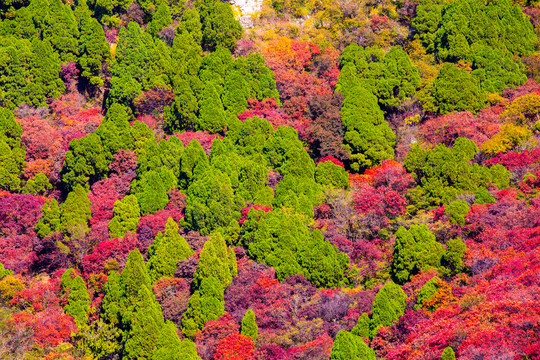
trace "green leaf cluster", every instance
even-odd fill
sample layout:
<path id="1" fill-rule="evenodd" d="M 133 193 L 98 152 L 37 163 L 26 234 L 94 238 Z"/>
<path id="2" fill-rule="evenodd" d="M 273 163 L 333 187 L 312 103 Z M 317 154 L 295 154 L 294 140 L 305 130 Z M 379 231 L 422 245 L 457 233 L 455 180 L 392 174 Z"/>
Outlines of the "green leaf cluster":
<path id="1" fill-rule="evenodd" d="M 15 120 L 13 112 L 5 108 L 0 108 L 0 189 L 14 192 L 21 190 L 21 182 L 20 177 L 23 171 L 25 164 L 26 151 L 21 145 L 22 126 Z"/>
<path id="2" fill-rule="evenodd" d="M 155 281 L 163 277 L 172 277 L 177 269 L 177 263 L 191 255 L 193 252 L 186 240 L 179 234 L 179 228 L 177 223 L 172 218 L 168 218 L 164 233 L 159 232 L 154 240 L 153 244 L 148 248 L 148 262 L 147 264 L 149 276 Z"/>
<path id="3" fill-rule="evenodd" d="M 347 256 L 337 250 L 335 246 L 326 241 L 319 230 L 310 231 L 304 222 L 301 216 L 295 214 L 291 215 L 279 211 L 268 213 L 259 220 L 251 231 L 247 231 L 242 234 L 241 242 L 247 245 L 249 255 L 257 261 L 264 262 L 276 269 L 276 275 L 279 280 L 284 280 L 288 277 L 295 274 L 302 274 L 311 282 L 320 287 L 336 287 L 344 284 L 346 280 L 344 273 L 350 264 Z"/>
<path id="4" fill-rule="evenodd" d="M 439 143 L 433 150 L 423 149 L 419 144 L 413 144 L 409 153 L 404 161 L 404 165 L 407 171 L 413 174 L 420 186 L 418 190 L 428 206 L 437 206 L 450 203 L 459 193 L 474 193 L 481 187 L 485 187 L 490 183 L 494 184 L 499 188 L 506 188 L 509 184 L 509 173 L 502 165 L 498 164 L 489 168 L 478 164 L 472 161 L 479 150 L 472 140 L 462 138 L 458 138 L 451 149 Z"/>
<path id="5" fill-rule="evenodd" d="M 438 269 L 441 265 L 441 259 L 445 250 L 444 245 L 437 242 L 435 236 L 429 230 L 425 224 L 417 225 L 413 224 L 408 230 L 401 226 L 396 233 L 396 239 L 394 247 L 392 267 L 392 276 L 395 281 L 402 284 L 408 281 L 412 275 L 430 268 Z"/>

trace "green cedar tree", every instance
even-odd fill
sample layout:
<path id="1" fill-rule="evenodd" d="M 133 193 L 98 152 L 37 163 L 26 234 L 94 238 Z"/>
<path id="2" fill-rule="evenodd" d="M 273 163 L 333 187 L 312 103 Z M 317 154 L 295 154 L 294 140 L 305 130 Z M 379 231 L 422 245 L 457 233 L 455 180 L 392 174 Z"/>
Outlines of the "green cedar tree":
<path id="1" fill-rule="evenodd" d="M 4 278 L 9 275 L 13 275 L 13 271 L 8 269 L 5 269 L 4 265 L 1 262 L 0 264 L 0 280 Z"/>
<path id="2" fill-rule="evenodd" d="M 195 42 L 197 44 L 201 45 L 202 41 L 202 26 L 199 11 L 195 8 L 191 9 L 187 8 L 183 13 L 176 30 L 179 33 L 184 31 L 190 34 Z"/>
<path id="3" fill-rule="evenodd" d="M 332 349 L 330 360 L 375 360 L 375 354 L 373 350 L 368 347 L 360 337 L 355 335 L 350 332 L 341 329 L 336 336 Z"/>
<path id="4" fill-rule="evenodd" d="M 419 309 L 423 308 L 425 299 L 426 300 L 430 300 L 437 291 L 439 289 L 438 282 L 440 279 L 439 277 L 435 276 L 428 281 L 421 287 L 419 292 L 418 295 L 417 301 L 414 307 L 415 309 Z"/>
<path id="5" fill-rule="evenodd" d="M 197 0 L 195 4 L 200 13 L 202 26 L 202 45 L 205 50 L 213 51 L 219 47 L 223 47 L 232 51 L 236 46 L 237 41 L 240 39 L 243 33 L 243 29 L 238 21 L 234 17 L 231 4 L 213 0 Z"/>
<path id="6" fill-rule="evenodd" d="M 202 329 L 204 325 L 201 304 L 201 297 L 199 291 L 195 291 L 189 299 L 187 304 L 187 308 L 183 315 L 182 320 L 182 333 L 187 337 L 191 339 L 196 332 Z"/>
<path id="7" fill-rule="evenodd" d="M 456 358 L 454 350 L 450 347 L 446 347 L 443 352 L 441 358 L 441 360 L 455 360 Z"/>
<path id="8" fill-rule="evenodd" d="M 49 201 L 45 202 L 42 207 L 42 211 L 43 215 L 39 220 L 35 227 L 35 231 L 40 238 L 43 238 L 50 234 L 55 232 L 60 231 L 61 227 L 60 218 L 60 209 L 57 200 L 53 198 Z"/>
<path id="9" fill-rule="evenodd" d="M 248 103 L 247 100 L 249 93 L 248 94 L 247 84 L 242 74 L 238 71 L 232 71 L 224 78 L 224 90 L 222 96 L 223 105 L 226 109 L 234 114 L 239 114 L 247 110 Z"/>
<path id="10" fill-rule="evenodd" d="M 181 157 L 181 164 L 179 180 L 179 184 L 181 189 L 187 190 L 190 185 L 194 181 L 196 176 L 205 172 L 209 165 L 208 157 L 200 144 L 197 140 L 191 140 L 187 147 L 185 149 Z"/>
<path id="11" fill-rule="evenodd" d="M 159 337 L 156 346 L 156 348 L 151 358 L 153 360 L 182 360 L 186 358 L 184 353 L 182 355 L 181 344 L 182 342 L 178 336 L 177 331 L 176 325 L 170 321 L 166 321 L 164 325 L 161 329 Z"/>
<path id="12" fill-rule="evenodd" d="M 175 98 L 173 104 L 164 108 L 165 128 L 168 133 L 173 133 L 182 130 L 193 131 L 198 123 L 197 115 L 199 108 L 199 104 L 189 82 L 185 80 L 178 80 L 174 89 Z"/>
<path id="13" fill-rule="evenodd" d="M 484 92 L 481 88 L 478 79 L 465 70 L 459 68 L 453 64 L 448 63 L 444 63 L 433 83 L 433 87 L 431 93 L 436 103 L 439 113 L 443 114 L 458 111 L 469 111 L 475 114 L 486 105 L 486 96 Z"/>
<path id="14" fill-rule="evenodd" d="M 315 171 L 315 181 L 325 187 L 334 187 L 338 188 L 347 189 L 349 184 L 348 175 L 347 171 L 343 167 L 336 164 L 330 161 L 325 161 L 317 164 Z"/>
<path id="15" fill-rule="evenodd" d="M 164 325 L 164 320 L 161 308 L 155 299 L 154 295 L 145 284 L 142 284 L 134 301 L 133 309 L 129 312 L 128 327 L 124 335 L 123 359 L 132 360 L 150 359 L 156 348 L 157 343 L 160 336 L 160 332 Z"/>
<path id="16" fill-rule="evenodd" d="M 405 310 L 407 297 L 406 295 L 400 286 L 389 280 L 377 294 L 373 302 L 372 308 L 371 331 L 371 337 L 375 336 L 381 326 L 389 326 L 403 315 Z"/>
<path id="17" fill-rule="evenodd" d="M 129 123 L 130 117 L 128 108 L 119 104 L 114 104 L 108 108 L 107 114 L 95 132 L 101 139 L 105 151 L 111 154 L 115 154 L 120 149 L 128 149 L 132 148 L 131 137 L 131 133 Z"/>
<path id="18" fill-rule="evenodd" d="M 193 253 L 193 251 L 185 239 L 179 233 L 179 228 L 176 222 L 172 218 L 168 218 L 164 233 L 159 232 L 156 237 L 153 243 L 148 250 L 149 259 L 147 265 L 150 278 L 155 281 L 163 277 L 172 277 L 176 271 L 178 262 L 185 259 Z"/>
<path id="19" fill-rule="evenodd" d="M 119 280 L 120 294 L 120 308 L 122 313 L 130 309 L 130 307 L 134 305 L 140 290 L 144 285 L 147 289 L 151 288 L 152 284 L 143 258 L 139 250 L 135 249 L 130 252 L 127 259 L 126 264 L 122 272 Z"/>
<path id="20" fill-rule="evenodd" d="M 52 185 L 47 177 L 44 173 L 38 173 L 31 179 L 27 180 L 25 187 L 21 190 L 25 194 L 39 195 L 43 196 L 50 192 Z"/>
<path id="21" fill-rule="evenodd" d="M 392 269 L 392 275 L 395 281 L 402 284 L 408 281 L 412 275 L 431 267 L 436 268 L 440 267 L 441 258 L 444 252 L 444 246 L 436 241 L 435 235 L 431 233 L 425 224 L 418 225 L 414 224 L 408 230 L 401 226 L 396 233 L 396 239 L 394 247 Z"/>
<path id="22" fill-rule="evenodd" d="M 172 23 L 172 18 L 170 9 L 166 2 L 161 2 L 158 6 L 156 10 L 152 15 L 152 21 L 148 23 L 146 30 L 150 34 L 155 37 L 157 36 L 159 31 L 160 31 Z"/>
<path id="23" fill-rule="evenodd" d="M 450 222 L 457 224 L 460 226 L 465 226 L 465 216 L 469 211 L 469 207 L 468 203 L 464 200 L 457 200 L 452 202 L 445 207 L 445 213 L 448 217 Z"/>
<path id="24" fill-rule="evenodd" d="M 358 319 L 357 324 L 353 327 L 352 331 L 351 329 L 352 334 L 356 335 L 362 338 L 369 338 L 370 334 L 370 321 L 369 317 L 367 313 L 363 313 Z"/>
<path id="25" fill-rule="evenodd" d="M 32 64 L 29 70 L 32 80 L 25 89 L 28 93 L 29 105 L 40 106 L 45 105 L 46 98 L 57 98 L 66 91 L 64 83 L 59 76 L 61 70 L 60 59 L 51 46 L 48 41 L 41 41 L 36 38 L 32 39 L 32 47 L 33 53 L 32 60 Z"/>
<path id="26" fill-rule="evenodd" d="M 186 221 L 191 225 L 192 229 L 199 231 L 205 235 L 217 228 L 228 225 L 233 218 L 239 218 L 241 209 L 244 204 L 239 197 L 234 194 L 229 177 L 220 171 L 212 167 L 207 169 L 204 173 L 189 186 L 187 193 L 185 216 Z"/>
<path id="27" fill-rule="evenodd" d="M 485 187 L 481 186 L 479 186 L 475 194 L 475 204 L 491 204 L 496 202 L 495 198 L 489 192 Z"/>
<path id="28" fill-rule="evenodd" d="M 88 315 L 90 308 L 90 298 L 84 281 L 81 276 L 78 275 L 73 278 L 74 273 L 73 269 L 69 269 L 63 275 L 61 284 L 63 291 L 69 294 L 67 303 L 64 308 L 66 314 L 73 316 L 77 323 L 81 325 L 88 323 Z"/>
<path id="29" fill-rule="evenodd" d="M 78 63 L 82 70 L 81 75 L 91 86 L 98 88 L 102 86 L 104 82 L 101 76 L 102 64 L 110 58 L 110 51 L 107 44 L 103 28 L 97 20 L 92 18 L 90 10 L 83 11 L 79 24 L 79 29 L 80 33 L 79 44 L 80 55 L 78 58 Z"/>
<path id="30" fill-rule="evenodd" d="M 121 309 L 121 298 L 122 294 L 120 281 L 121 277 L 120 273 L 115 271 L 110 273 L 107 278 L 107 280 L 103 288 L 104 295 L 101 306 L 101 317 L 110 324 L 116 327 L 119 327 L 121 323 L 121 315 L 123 312 Z"/>
<path id="31" fill-rule="evenodd" d="M 214 232 L 204 244 L 199 257 L 198 267 L 194 275 L 194 282 L 196 286 L 200 287 L 203 280 L 209 277 L 213 277 L 219 280 L 223 288 L 228 287 L 232 282 L 233 276 L 231 272 L 231 268 L 228 254 L 228 250 L 223 236 L 218 232 Z"/>
<path id="32" fill-rule="evenodd" d="M 162 176 L 157 171 L 150 171 L 144 179 L 142 187 L 142 191 L 137 193 L 136 195 L 138 199 L 142 215 L 152 214 L 164 208 L 169 201 L 167 193 L 169 189 Z"/>
<path id="33" fill-rule="evenodd" d="M 441 259 L 441 263 L 447 270 L 450 274 L 454 275 L 464 271 L 466 268 L 463 262 L 463 258 L 467 249 L 466 245 L 460 237 L 449 240 L 446 244 L 447 248 Z"/>
<path id="34" fill-rule="evenodd" d="M 109 170 L 109 164 L 112 160 L 112 155 L 105 150 L 100 137 L 93 133 L 79 139 L 73 139 L 69 145 L 69 150 L 66 155 L 61 173 L 62 177 L 62 184 L 67 191 L 72 191 L 79 185 L 89 189 L 89 185 L 99 180 L 107 175 Z"/>
<path id="35" fill-rule="evenodd" d="M 255 314 L 252 309 L 248 309 L 245 314 L 242 320 L 241 325 L 241 334 L 247 336 L 251 337 L 254 343 L 255 342 L 257 338 L 258 334 L 258 327 L 256 323 L 255 316 Z"/>
<path id="36" fill-rule="evenodd" d="M 135 195 L 128 195 L 121 200 L 115 201 L 113 210 L 114 214 L 113 218 L 109 221 L 109 236 L 112 238 L 122 238 L 127 233 L 136 233 L 137 225 L 140 219 L 140 208 L 137 199 Z"/>
<path id="37" fill-rule="evenodd" d="M 83 231 L 84 233 L 88 228 L 88 221 L 91 217 L 91 202 L 87 195 L 86 190 L 81 185 L 77 185 L 73 191 L 69 193 L 65 201 L 61 206 L 60 228 L 64 231 L 75 232 Z"/>
<path id="38" fill-rule="evenodd" d="M 197 125 L 197 130 L 207 131 L 213 133 L 222 132 L 226 126 L 228 121 L 228 116 L 224 109 L 223 105 L 216 87 L 212 81 L 205 83 L 204 91 L 202 95 L 202 98 L 199 104 L 199 115 Z"/>

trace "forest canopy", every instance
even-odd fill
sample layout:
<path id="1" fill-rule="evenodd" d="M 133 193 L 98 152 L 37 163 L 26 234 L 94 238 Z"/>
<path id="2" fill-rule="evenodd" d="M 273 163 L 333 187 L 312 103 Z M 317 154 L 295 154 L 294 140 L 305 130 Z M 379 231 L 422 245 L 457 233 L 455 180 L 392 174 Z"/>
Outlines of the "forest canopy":
<path id="1" fill-rule="evenodd" d="M 0 2 L 0 359 L 57 360 L 311 360 L 540 359 L 540 283 L 537 275 L 540 262 L 540 13 L 537 2 L 503 0 L 325 1 L 275 0 L 239 5 L 219 0 L 14 0 Z"/>

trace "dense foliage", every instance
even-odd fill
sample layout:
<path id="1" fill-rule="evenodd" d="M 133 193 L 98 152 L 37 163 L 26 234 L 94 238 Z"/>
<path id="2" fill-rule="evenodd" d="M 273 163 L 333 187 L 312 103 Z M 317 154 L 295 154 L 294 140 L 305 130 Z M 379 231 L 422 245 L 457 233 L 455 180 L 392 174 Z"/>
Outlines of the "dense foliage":
<path id="1" fill-rule="evenodd" d="M 503 0 L 323 1 L 278 0 L 259 2 L 256 13 L 220 0 L 157 1 L 153 0 L 14 0 L 0 2 L 0 359 L 53 360 L 165 360 L 540 359 L 540 266 L 540 42 L 540 12 L 535 2 Z"/>

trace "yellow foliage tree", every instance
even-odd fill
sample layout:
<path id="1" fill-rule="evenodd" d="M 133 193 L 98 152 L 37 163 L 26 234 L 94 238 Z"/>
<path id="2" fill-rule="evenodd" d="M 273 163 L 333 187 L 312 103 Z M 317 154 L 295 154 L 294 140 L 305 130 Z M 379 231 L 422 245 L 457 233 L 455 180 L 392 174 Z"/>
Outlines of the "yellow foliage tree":
<path id="1" fill-rule="evenodd" d="M 483 143 L 481 148 L 482 152 L 492 155 L 510 150 L 519 144 L 530 138 L 532 134 L 530 130 L 529 130 L 524 127 L 515 125 L 511 123 L 502 125 L 500 132 L 484 143 Z"/>

